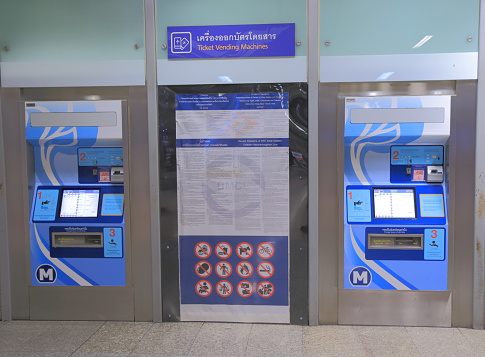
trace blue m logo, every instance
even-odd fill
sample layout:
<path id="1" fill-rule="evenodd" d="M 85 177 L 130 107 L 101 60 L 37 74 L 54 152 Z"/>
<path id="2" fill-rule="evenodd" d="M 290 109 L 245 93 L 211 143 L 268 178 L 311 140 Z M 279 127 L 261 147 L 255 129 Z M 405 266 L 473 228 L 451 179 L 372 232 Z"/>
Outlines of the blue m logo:
<path id="1" fill-rule="evenodd" d="M 356 267 L 350 272 L 349 277 L 349 278 L 351 285 L 356 286 L 367 286 L 371 284 L 372 278 L 371 272 L 366 268 L 364 267 Z"/>
<path id="2" fill-rule="evenodd" d="M 48 264 L 43 264 L 38 267 L 36 271 L 36 278 L 39 283 L 53 283 L 56 281 L 57 277 L 57 273 L 54 267 Z"/>

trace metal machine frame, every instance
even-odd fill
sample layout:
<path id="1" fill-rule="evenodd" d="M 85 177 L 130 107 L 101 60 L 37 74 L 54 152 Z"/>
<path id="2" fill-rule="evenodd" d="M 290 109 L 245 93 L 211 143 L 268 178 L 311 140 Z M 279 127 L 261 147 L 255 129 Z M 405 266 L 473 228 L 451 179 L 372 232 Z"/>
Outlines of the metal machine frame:
<path id="1" fill-rule="evenodd" d="M 319 142 L 319 183 L 320 188 L 319 205 L 320 226 L 326 228 L 319 235 L 319 324 L 335 323 L 346 324 L 430 326 L 453 326 L 468 327 L 472 326 L 473 270 L 473 250 L 474 189 L 474 143 L 476 94 L 476 81 L 442 82 L 360 83 L 320 84 L 319 91 L 319 134 L 326 139 Z M 347 96 L 421 95 L 452 94 L 451 115 L 451 134 L 449 144 L 449 249 L 449 291 L 442 292 L 422 291 L 406 291 L 346 290 L 342 288 L 343 276 L 343 224 L 343 203 L 341 198 L 343 194 L 343 116 L 344 104 L 341 98 Z M 338 173 L 326 169 L 333 161 Z M 338 273 L 330 268 L 338 266 Z"/>
<path id="2" fill-rule="evenodd" d="M 9 214 L 17 219 L 9 219 L 8 233 L 10 248 L 9 255 L 17 257 L 11 268 L 12 319 L 52 320 L 123 320 L 152 321 L 152 297 L 151 266 L 150 233 L 149 206 L 145 203 L 150 201 L 148 169 L 148 162 L 146 89 L 142 87 L 102 87 L 86 88 L 54 88 L 2 89 L 2 103 L 5 103 L 3 123 L 10 136 L 5 136 L 6 180 L 9 185 L 7 195 Z M 127 285 L 123 287 L 81 287 L 29 286 L 29 238 L 28 225 L 31 194 L 33 187 L 33 167 L 25 140 L 25 122 L 22 104 L 25 101 L 74 100 L 94 100 L 123 100 L 123 136 L 125 156 L 128 167 L 125 171 L 125 191 L 126 201 L 125 218 L 127 270 Z M 133 237 L 133 230 L 138 233 Z M 133 156 L 137 160 L 130 160 Z"/>

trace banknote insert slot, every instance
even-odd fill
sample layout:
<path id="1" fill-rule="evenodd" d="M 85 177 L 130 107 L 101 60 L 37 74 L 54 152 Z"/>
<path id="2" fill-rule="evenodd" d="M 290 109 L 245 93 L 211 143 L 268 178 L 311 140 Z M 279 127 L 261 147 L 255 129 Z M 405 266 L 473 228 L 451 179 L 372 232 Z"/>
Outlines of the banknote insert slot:
<path id="1" fill-rule="evenodd" d="M 369 250 L 370 249 L 414 249 L 423 250 L 423 234 L 368 234 L 367 238 L 368 242 L 367 246 Z"/>
<path id="2" fill-rule="evenodd" d="M 56 248 L 65 247 L 99 248 L 103 247 L 103 234 L 99 232 L 87 233 L 74 233 L 56 232 L 52 232 L 52 246 Z"/>

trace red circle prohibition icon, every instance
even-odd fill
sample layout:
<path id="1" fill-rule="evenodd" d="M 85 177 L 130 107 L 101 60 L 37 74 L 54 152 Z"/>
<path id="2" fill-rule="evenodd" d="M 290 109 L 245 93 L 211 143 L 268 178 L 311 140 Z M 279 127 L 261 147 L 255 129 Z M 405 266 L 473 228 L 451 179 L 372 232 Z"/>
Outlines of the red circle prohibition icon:
<path id="1" fill-rule="evenodd" d="M 241 242 L 243 243 L 239 243 L 236 248 L 236 253 L 239 258 L 244 259 L 248 259 L 253 255 L 254 251 L 252 245 L 246 242 Z"/>
<path id="2" fill-rule="evenodd" d="M 244 298 L 250 297 L 253 293 L 254 292 L 254 288 L 252 283 L 248 281 L 242 281 L 237 284 L 237 288 L 236 288 L 238 295 Z"/>
<path id="3" fill-rule="evenodd" d="M 258 275 L 262 278 L 267 279 L 273 276 L 275 271 L 274 265 L 272 263 L 266 262 L 261 262 L 257 267 L 257 271 Z"/>
<path id="4" fill-rule="evenodd" d="M 212 267 L 210 263 L 206 261 L 201 261 L 195 264 L 195 273 L 200 277 L 207 277 L 211 275 L 212 271 Z"/>
<path id="5" fill-rule="evenodd" d="M 273 296 L 275 289 L 273 283 L 272 283 L 268 281 L 263 281 L 258 284 L 257 289 L 259 295 L 264 298 L 268 298 L 272 296 Z"/>
<path id="6" fill-rule="evenodd" d="M 232 273 L 232 265 L 228 262 L 225 261 L 221 261 L 217 263 L 215 267 L 215 271 L 218 277 L 225 278 L 231 275 Z"/>
<path id="7" fill-rule="evenodd" d="M 212 247 L 206 242 L 198 242 L 194 247 L 194 252 L 198 258 L 204 259 L 210 256 L 212 252 Z"/>
<path id="8" fill-rule="evenodd" d="M 238 263 L 236 267 L 236 272 L 239 276 L 243 278 L 247 278 L 251 276 L 253 273 L 253 268 L 252 264 L 248 261 L 242 261 Z"/>
<path id="9" fill-rule="evenodd" d="M 226 259 L 230 257 L 232 254 L 232 249 L 231 245 L 225 242 L 219 242 L 215 247 L 215 253 L 217 256 L 218 257 L 222 259 Z"/>
<path id="10" fill-rule="evenodd" d="M 202 297 L 206 297 L 210 295 L 212 292 L 212 286 L 210 282 L 206 280 L 202 280 L 198 282 L 197 282 L 195 286 L 195 290 L 197 294 L 198 295 Z"/>
<path id="11" fill-rule="evenodd" d="M 275 252 L 275 248 L 274 248 L 273 244 L 267 242 L 263 242 L 258 245 L 257 252 L 258 256 L 263 259 L 269 259 L 273 257 Z"/>
<path id="12" fill-rule="evenodd" d="M 228 297 L 232 294 L 233 290 L 233 286 L 232 285 L 229 281 L 223 280 L 219 282 L 218 282 L 216 286 L 216 291 L 219 296 L 224 297 Z"/>

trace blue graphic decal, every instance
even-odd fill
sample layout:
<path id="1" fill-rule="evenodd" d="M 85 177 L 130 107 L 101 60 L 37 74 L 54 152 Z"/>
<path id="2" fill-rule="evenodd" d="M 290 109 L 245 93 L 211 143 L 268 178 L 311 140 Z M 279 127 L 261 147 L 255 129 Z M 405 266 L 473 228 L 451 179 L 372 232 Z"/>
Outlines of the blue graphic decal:
<path id="1" fill-rule="evenodd" d="M 77 156 L 77 145 L 90 146 L 96 142 L 98 127 L 31 127 L 30 114 L 36 112 L 96 112 L 94 104 L 89 102 L 73 102 L 72 106 L 70 109 L 67 102 L 46 102 L 44 103 L 36 103 L 36 107 L 26 107 L 27 118 L 26 129 L 26 136 L 27 140 L 34 148 L 35 161 L 37 162 L 36 169 L 37 183 L 45 185 L 63 185 L 64 181 L 57 171 L 56 158 L 60 152 L 63 156 L 62 161 L 66 162 L 67 166 L 70 160 L 64 156 Z"/>
<path id="2" fill-rule="evenodd" d="M 372 123 L 364 124 L 351 122 L 352 108 L 423 108 L 424 97 L 370 97 L 366 98 L 346 98 L 346 105 L 344 183 L 344 289 L 420 290 L 441 291 L 447 290 L 448 271 L 447 252 L 446 182 L 426 183 L 426 165 L 444 165 L 444 145 L 449 134 L 449 122 L 434 124 L 440 128 L 435 131 L 421 123 Z M 415 192 L 415 214 L 409 213 L 413 205 L 409 199 L 407 206 L 393 201 L 402 198 L 391 195 L 378 197 L 380 208 L 376 218 L 372 188 L 390 189 L 395 188 L 410 189 Z M 446 99 L 434 98 L 428 102 L 433 106 L 439 100 L 446 106 Z M 391 207 L 391 212 L 388 219 L 386 207 Z M 369 241 L 369 234 L 373 235 L 371 248 Z M 364 206 L 369 201 L 369 208 Z"/>

